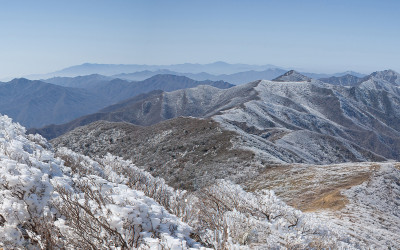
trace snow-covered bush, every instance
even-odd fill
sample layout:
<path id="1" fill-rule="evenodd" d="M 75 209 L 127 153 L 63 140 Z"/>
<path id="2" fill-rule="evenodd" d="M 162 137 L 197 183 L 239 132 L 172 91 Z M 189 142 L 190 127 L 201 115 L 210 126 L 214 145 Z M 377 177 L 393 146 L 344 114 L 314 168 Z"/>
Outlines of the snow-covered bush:
<path id="1" fill-rule="evenodd" d="M 196 229 L 202 232 L 203 241 L 218 249 L 233 248 L 239 245 L 255 246 L 267 248 L 278 248 L 284 246 L 291 248 L 310 248 L 314 245 L 319 245 L 324 248 L 328 248 L 334 244 L 346 246 L 347 238 L 326 222 L 322 223 L 310 214 L 305 214 L 287 205 L 276 197 L 273 191 L 265 190 L 255 193 L 246 192 L 239 186 L 225 180 L 219 180 L 215 185 L 202 189 L 197 193 L 198 199 L 194 207 L 200 207 L 197 227 Z"/>
<path id="2" fill-rule="evenodd" d="M 312 213 L 305 214 L 287 205 L 276 197 L 273 191 L 263 190 L 255 193 L 246 191 L 240 186 L 225 180 L 219 180 L 215 184 L 192 193 L 174 189 L 168 186 L 162 178 L 156 178 L 127 161 L 109 154 L 100 158 L 93 159 L 62 147 L 54 153 L 47 141 L 38 135 L 25 135 L 25 129 L 5 116 L 0 116 L 0 247 L 8 249 L 21 248 L 38 249 L 181 249 L 207 247 L 218 249 L 244 249 L 248 248 L 271 249 L 327 249 L 338 248 L 349 249 L 362 246 L 362 240 L 343 233 L 337 225 L 329 223 L 329 219 L 316 218 Z"/>
<path id="3" fill-rule="evenodd" d="M 102 158 L 97 158 L 94 160 L 86 156 L 81 155 L 65 148 L 61 148 L 57 150 L 56 155 L 57 156 L 64 160 L 65 164 L 70 167 L 74 174 L 82 173 L 101 176 L 111 182 L 118 183 L 123 183 L 133 189 L 142 191 L 146 196 L 150 197 L 156 201 L 171 213 L 183 218 L 185 221 L 189 221 L 190 213 L 190 202 L 187 201 L 194 198 L 194 197 L 183 190 L 177 190 L 167 185 L 164 179 L 152 176 L 150 173 L 138 168 L 129 161 L 124 160 L 120 157 L 109 154 Z"/>
<path id="4" fill-rule="evenodd" d="M 177 217 L 171 214 L 163 207 L 140 191 L 131 188 L 127 185 L 128 179 L 112 171 L 110 166 L 94 161 L 87 157 L 69 152 L 65 152 L 65 157 L 69 162 L 56 158 L 45 140 L 39 136 L 26 136 L 24 127 L 14 123 L 7 116 L 0 116 L 0 247 L 11 248 L 40 248 L 44 249 L 59 248 L 81 248 L 88 249 L 111 248 L 117 249 L 148 248 L 178 249 L 192 247 L 198 248 L 200 245 L 190 238 L 191 228 Z M 111 178 L 109 182 L 105 177 Z"/>

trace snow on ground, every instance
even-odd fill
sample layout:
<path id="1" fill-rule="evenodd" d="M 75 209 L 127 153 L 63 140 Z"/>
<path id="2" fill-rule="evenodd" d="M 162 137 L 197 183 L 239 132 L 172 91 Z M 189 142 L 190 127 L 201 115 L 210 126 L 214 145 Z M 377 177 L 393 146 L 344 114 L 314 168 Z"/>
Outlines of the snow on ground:
<path id="1" fill-rule="evenodd" d="M 271 163 L 294 163 L 325 164 L 356 161 L 377 161 L 385 159 L 380 155 L 370 152 L 374 147 L 367 148 L 372 142 L 363 141 L 355 131 L 359 128 L 360 132 L 369 131 L 388 138 L 398 136 L 399 132 L 378 119 L 370 119 L 375 116 L 368 111 L 367 104 L 372 111 L 376 108 L 367 102 L 374 99 L 376 93 L 358 100 L 350 97 L 348 92 L 334 86 L 321 86 L 316 82 L 276 82 L 262 80 L 254 88 L 257 93 L 257 97 L 247 101 L 239 106 L 222 111 L 212 117 L 226 129 L 237 132 L 241 139 L 233 144 L 239 148 L 252 150 L 264 161 Z M 378 112 L 387 112 L 381 106 Z M 382 106 L 382 99 L 376 103 Z M 386 138 L 376 143 L 390 140 Z M 396 112 L 397 108 L 393 108 L 392 112 Z M 376 127 L 383 131 L 375 131 Z M 392 98 L 393 103 L 398 99 Z"/>
<path id="2" fill-rule="evenodd" d="M 334 223 L 342 228 L 343 232 L 354 237 L 353 242 L 363 242 L 372 249 L 378 249 L 384 246 L 390 247 L 397 250 L 400 245 L 400 172 L 394 163 L 384 163 L 377 165 L 380 167 L 373 174 L 369 180 L 342 192 L 348 198 L 349 202 L 343 210 L 323 212 L 320 215 L 321 218 L 327 218 Z"/>
<path id="3" fill-rule="evenodd" d="M 360 249 L 398 249 L 400 242 L 400 164 L 395 162 L 376 163 L 371 162 L 351 163 L 328 165 L 287 164 L 274 166 L 262 173 L 257 179 L 249 180 L 247 185 L 250 190 L 274 189 L 277 195 L 286 202 L 322 220 L 331 223 L 332 227 L 349 236 L 349 244 Z"/>
<path id="4" fill-rule="evenodd" d="M 197 248 L 201 246 L 190 238 L 191 228 L 175 216 L 170 214 L 166 209 L 140 191 L 134 190 L 128 187 L 126 178 L 119 176 L 109 169 L 107 173 L 99 163 L 72 152 L 64 151 L 64 155 L 74 158 L 80 159 L 80 166 L 69 166 L 59 158 L 55 158 L 54 154 L 47 146 L 47 142 L 40 136 L 25 136 L 25 129 L 18 124 L 13 123 L 9 117 L 1 116 L 0 122 L 0 246 L 7 248 L 54 247 L 59 248 L 63 247 L 72 248 L 80 247 L 113 248 L 139 247 L 179 249 L 190 247 Z M 113 181 L 103 179 L 106 175 Z"/>
<path id="5" fill-rule="evenodd" d="M 344 209 L 350 213 L 320 212 L 304 213 L 288 205 L 277 197 L 273 191 L 264 189 L 249 193 L 238 185 L 222 179 L 213 185 L 192 193 L 176 190 L 166 185 L 165 181 L 135 167 L 132 163 L 110 155 L 95 160 L 60 147 L 56 153 L 41 136 L 25 135 L 25 129 L 4 115 L 0 117 L 0 248 L 39 248 L 94 249 L 98 248 L 121 249 L 181 249 L 210 247 L 218 249 L 301 249 L 338 248 L 342 249 L 367 248 L 371 245 L 375 248 L 395 247 L 398 242 L 399 222 L 399 170 L 393 163 L 381 165 L 381 169 L 369 182 L 365 182 L 344 192 L 351 202 Z M 373 224 L 378 215 L 385 222 L 378 225 Z"/>

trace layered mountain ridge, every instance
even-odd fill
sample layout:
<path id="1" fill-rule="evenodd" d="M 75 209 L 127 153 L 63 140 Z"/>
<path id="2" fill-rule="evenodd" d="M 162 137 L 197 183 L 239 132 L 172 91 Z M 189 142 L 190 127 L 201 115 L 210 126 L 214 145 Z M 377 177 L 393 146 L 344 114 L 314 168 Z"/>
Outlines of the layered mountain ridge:
<path id="1" fill-rule="evenodd" d="M 68 88 L 47 83 L 40 81 L 32 81 L 22 78 L 20 79 L 15 79 L 9 82 L 0 84 L 0 112 L 14 118 L 18 122 L 28 127 L 34 127 L 43 126 L 50 123 L 63 123 L 75 118 L 95 111 L 107 104 L 104 99 L 100 96 L 87 90 L 74 88 Z"/>
<path id="2" fill-rule="evenodd" d="M 187 249 L 191 248 L 238 249 L 343 249 L 394 249 L 400 244 L 398 235 L 400 222 L 399 206 L 400 146 L 400 96 L 397 73 L 389 70 L 375 73 L 361 79 L 345 76 L 340 79 L 331 79 L 333 84 L 309 78 L 295 71 L 290 71 L 272 81 L 260 80 L 233 87 L 223 82 L 192 86 L 196 81 L 179 78 L 182 89 L 165 91 L 155 90 L 137 95 L 65 124 L 48 126 L 31 132 L 39 132 L 49 138 L 59 136 L 49 143 L 39 135 L 27 134 L 25 129 L 5 116 L 0 116 L 0 164 L 2 185 L 0 185 L 0 248 L 156 248 Z M 41 90 L 54 89 L 53 95 L 56 100 L 58 91 L 87 91 L 92 88 L 94 93 L 107 93 L 114 98 L 133 94 L 122 79 L 106 79 L 95 74 L 85 79 L 57 79 L 58 83 L 81 85 L 86 80 L 95 79 L 83 88 L 68 88 L 38 81 L 16 80 L 14 87 L 26 84 L 28 90 L 41 85 Z M 156 77 L 147 82 L 152 86 L 170 87 Z M 20 94 L 18 88 L 11 88 L 4 93 L 14 96 Z M 169 80 L 177 76 L 159 76 Z"/>
<path id="3" fill-rule="evenodd" d="M 196 81 L 183 76 L 163 75 L 157 75 L 140 82 L 131 82 L 119 79 L 109 79 L 99 75 L 94 75 L 85 77 L 69 78 L 59 78 L 53 79 L 52 83 L 40 81 L 33 81 L 26 79 L 15 79 L 6 83 L 0 83 L 0 112 L 8 115 L 26 127 L 41 127 L 50 124 L 61 124 L 81 116 L 89 114 L 128 98 L 131 98 L 140 94 L 159 89 L 167 91 L 193 87 L 205 84 L 209 84 L 219 88 L 228 88 L 234 85 L 221 81 Z"/>
<path id="4" fill-rule="evenodd" d="M 356 87 L 345 87 L 329 85 L 316 80 L 291 82 L 258 81 L 224 90 L 206 86 L 169 92 L 152 93 L 140 99 L 132 99 L 105 109 L 101 112 L 94 114 L 85 122 L 74 123 L 78 126 L 88 124 L 96 120 L 120 121 L 147 126 L 166 120 L 182 116 L 188 116 L 200 118 L 210 118 L 219 123 L 222 129 L 233 131 L 238 135 L 233 147 L 252 150 L 260 161 L 274 164 L 299 162 L 322 164 L 355 161 L 380 161 L 388 159 L 399 159 L 400 139 L 400 113 L 398 92 L 389 92 L 384 89 L 378 89 L 367 84 L 361 84 Z M 375 77 L 375 82 L 385 85 L 391 83 L 384 79 Z M 38 131 L 50 138 L 54 137 L 47 129 Z M 72 135 L 68 134 L 56 140 L 60 141 Z M 57 132 L 57 127 L 51 129 Z M 75 126 L 69 126 L 69 130 Z"/>
<path id="5" fill-rule="evenodd" d="M 105 64 L 96 64 L 86 63 L 81 65 L 77 65 L 51 73 L 43 75 L 36 75 L 26 76 L 30 79 L 44 79 L 51 78 L 50 81 L 58 80 L 56 78 L 64 78 L 85 77 L 86 75 L 99 74 L 106 78 L 118 78 L 131 81 L 141 81 L 159 74 L 169 74 L 185 76 L 198 81 L 207 80 L 217 81 L 222 80 L 237 85 L 261 79 L 267 80 L 271 80 L 285 73 L 287 69 L 282 68 L 272 65 L 259 65 L 237 64 L 231 64 L 224 62 L 216 62 L 208 64 L 190 64 L 190 63 L 171 65 L 127 65 Z M 302 72 L 302 74 L 315 79 L 331 77 L 332 76 L 338 77 L 350 74 L 359 77 L 363 77 L 366 75 L 353 71 L 340 72 L 328 74 L 324 73 L 318 73 Z"/>

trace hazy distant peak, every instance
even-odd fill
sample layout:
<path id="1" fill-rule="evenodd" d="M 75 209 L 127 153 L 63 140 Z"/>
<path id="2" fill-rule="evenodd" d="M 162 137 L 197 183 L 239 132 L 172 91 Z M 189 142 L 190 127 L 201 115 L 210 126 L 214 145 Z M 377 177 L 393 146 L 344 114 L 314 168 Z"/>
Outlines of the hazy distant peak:
<path id="1" fill-rule="evenodd" d="M 346 71 L 342 73 L 338 73 L 341 75 L 334 75 L 338 77 L 341 76 L 349 75 L 354 76 L 360 78 L 364 77 L 367 75 L 358 72 L 352 71 Z"/>
<path id="2" fill-rule="evenodd" d="M 347 75 L 339 76 L 340 77 L 333 76 L 328 78 L 324 78 L 318 79 L 321 81 L 327 83 L 336 85 L 349 86 L 356 86 L 361 80 L 362 79 L 358 77 L 351 74 L 345 74 Z"/>
<path id="3" fill-rule="evenodd" d="M 210 64 L 215 65 L 230 65 L 228 63 L 221 61 L 217 61 L 213 63 Z"/>
<path id="4" fill-rule="evenodd" d="M 15 78 L 12 80 L 8 82 L 11 83 L 18 83 L 27 82 L 31 82 L 31 81 L 25 78 Z"/>
<path id="5" fill-rule="evenodd" d="M 281 82 L 302 82 L 304 81 L 311 82 L 311 78 L 305 76 L 294 70 L 290 70 L 284 74 L 272 80 L 272 81 Z"/>
<path id="6" fill-rule="evenodd" d="M 172 74 L 158 74 L 156 75 L 155 75 L 147 79 L 147 80 L 154 79 L 152 80 L 159 79 L 163 79 L 163 80 L 168 78 L 169 79 L 188 79 L 193 80 L 185 76 L 181 76 Z"/>

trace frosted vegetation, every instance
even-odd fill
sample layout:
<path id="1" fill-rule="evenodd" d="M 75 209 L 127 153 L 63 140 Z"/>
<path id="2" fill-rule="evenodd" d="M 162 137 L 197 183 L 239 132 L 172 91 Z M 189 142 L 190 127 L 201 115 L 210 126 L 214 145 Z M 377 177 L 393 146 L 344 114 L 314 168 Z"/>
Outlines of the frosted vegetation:
<path id="1" fill-rule="evenodd" d="M 95 159 L 75 153 L 65 148 L 54 150 L 40 135 L 25 135 L 25 129 L 5 116 L 0 116 L 0 247 L 7 248 L 50 249 L 54 248 L 79 249 L 182 249 L 206 247 L 220 249 L 273 248 L 342 248 L 349 249 L 366 247 L 363 236 L 355 237 L 343 228 L 346 224 L 335 223 L 328 215 L 321 216 L 311 213 L 304 213 L 287 205 L 276 197 L 273 191 L 263 190 L 253 193 L 244 191 L 241 187 L 223 179 L 195 193 L 191 193 L 171 188 L 165 182 L 136 167 L 130 162 L 111 155 Z M 390 209 L 399 205 L 390 203 Z"/>

